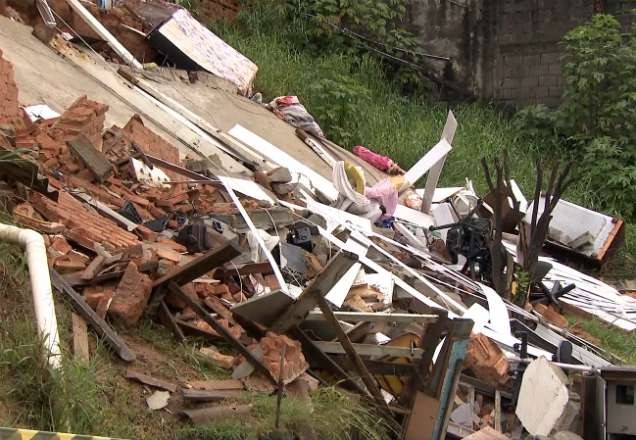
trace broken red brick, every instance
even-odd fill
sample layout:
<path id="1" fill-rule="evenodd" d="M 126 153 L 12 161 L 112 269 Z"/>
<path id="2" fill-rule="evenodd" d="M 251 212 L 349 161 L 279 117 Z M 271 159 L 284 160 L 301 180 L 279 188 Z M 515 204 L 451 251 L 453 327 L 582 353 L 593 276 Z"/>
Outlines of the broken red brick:
<path id="1" fill-rule="evenodd" d="M 55 124 L 51 128 L 50 133 L 54 139 L 63 142 L 76 138 L 80 134 L 84 134 L 97 149 L 101 151 L 102 141 L 102 134 L 106 112 L 109 106 L 90 100 L 84 95 L 79 98 L 66 110 Z"/>
<path id="2" fill-rule="evenodd" d="M 151 293 L 152 285 L 151 279 L 146 275 L 139 272 L 137 266 L 131 261 L 126 268 L 125 272 L 116 289 L 110 308 L 109 313 L 112 317 L 120 320 L 127 326 L 133 326 L 138 322 L 144 311 Z"/>
<path id="3" fill-rule="evenodd" d="M 282 368 L 282 373 L 283 383 L 288 384 L 304 373 L 309 367 L 309 366 L 302 352 L 301 344 L 297 341 L 293 340 L 286 336 L 277 334 L 269 331 L 259 342 L 259 346 L 263 349 L 263 362 L 268 369 L 275 378 L 280 377 L 281 365 L 281 355 L 285 346 L 284 362 Z"/>
<path id="4" fill-rule="evenodd" d="M 501 349 L 492 341 L 488 337 L 481 334 L 477 334 L 471 336 L 467 352 L 463 362 L 463 367 L 471 370 L 475 377 L 493 386 L 502 385 L 506 383 L 509 377 L 508 373 L 509 365 L 507 358 Z"/>
<path id="5" fill-rule="evenodd" d="M 86 256 L 74 251 L 68 253 L 55 258 L 53 262 L 53 266 L 58 272 L 63 273 L 67 273 L 79 271 L 85 269 L 88 264 L 89 260 Z"/>
<path id="6" fill-rule="evenodd" d="M 67 254 L 73 250 L 73 249 L 66 239 L 60 235 L 49 236 L 50 243 L 47 249 L 49 256 L 54 257 L 58 257 Z"/>
<path id="7" fill-rule="evenodd" d="M 14 79 L 13 67 L 11 63 L 2 57 L 2 52 L 0 49 L 0 125 L 14 125 L 20 116 L 18 98 L 18 89 Z"/>
<path id="8" fill-rule="evenodd" d="M 543 304 L 538 303 L 533 306 L 535 311 L 541 315 L 550 323 L 560 328 L 564 329 L 568 327 L 569 323 L 567 319 L 552 305 L 547 306 Z"/>
<path id="9" fill-rule="evenodd" d="M 139 115 L 134 115 L 122 130 L 138 145 L 140 149 L 146 153 L 177 165 L 181 165 L 178 149 L 166 141 L 161 137 L 145 126 Z"/>
<path id="10" fill-rule="evenodd" d="M 101 244 L 108 250 L 116 250 L 139 244 L 139 239 L 133 234 L 120 227 L 114 222 L 88 209 L 84 204 L 62 189 L 59 193 L 58 201 L 55 202 L 36 192 L 29 193 L 29 200 L 35 209 L 47 220 L 62 223 L 67 227 L 62 234 L 68 239 L 90 249 L 94 248 L 96 244 Z M 49 184 L 60 184 L 49 178 Z"/>
<path id="11" fill-rule="evenodd" d="M 65 230 L 64 224 L 53 222 L 49 222 L 43 219 L 41 215 L 35 211 L 32 205 L 28 203 L 22 203 L 14 207 L 12 213 L 16 223 L 23 225 L 41 232 L 52 234 L 59 234 Z"/>

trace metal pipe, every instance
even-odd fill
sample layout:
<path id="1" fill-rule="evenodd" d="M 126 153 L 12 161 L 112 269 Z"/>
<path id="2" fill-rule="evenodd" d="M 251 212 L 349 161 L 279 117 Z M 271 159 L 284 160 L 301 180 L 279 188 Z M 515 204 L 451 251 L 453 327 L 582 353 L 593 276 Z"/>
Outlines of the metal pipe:
<path id="1" fill-rule="evenodd" d="M 38 331 L 44 343 L 48 364 L 55 370 L 60 369 L 61 354 L 59 344 L 59 336 L 48 266 L 46 249 L 42 235 L 34 231 L 0 223 L 0 241 L 6 241 L 18 244 L 25 249 Z"/>

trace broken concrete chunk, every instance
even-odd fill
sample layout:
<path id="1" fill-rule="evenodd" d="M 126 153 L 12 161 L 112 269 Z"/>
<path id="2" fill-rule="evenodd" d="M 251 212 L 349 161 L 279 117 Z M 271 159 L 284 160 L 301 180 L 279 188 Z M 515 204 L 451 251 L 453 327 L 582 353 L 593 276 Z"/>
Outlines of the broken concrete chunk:
<path id="1" fill-rule="evenodd" d="M 505 384 L 509 377 L 508 372 L 509 364 L 507 359 L 502 350 L 492 341 L 487 337 L 482 334 L 471 335 L 469 346 L 463 364 L 464 368 L 470 369 L 476 377 L 491 385 L 495 386 Z"/>
<path id="2" fill-rule="evenodd" d="M 284 167 L 278 167 L 268 173 L 267 176 L 271 183 L 287 183 L 292 180 L 292 176 L 288 168 Z"/>
<path id="3" fill-rule="evenodd" d="M 559 368 L 541 356 L 530 363 L 524 373 L 521 386 L 517 405 L 515 413 L 525 428 L 530 434 L 548 436 L 564 414 L 569 401 L 568 380 L 564 372 Z"/>
<path id="4" fill-rule="evenodd" d="M 272 189 L 277 195 L 282 196 L 290 193 L 294 191 L 298 185 L 297 183 L 272 183 L 271 188 L 272 186 Z"/>
<path id="5" fill-rule="evenodd" d="M 112 317 L 116 319 L 120 319 L 126 326 L 134 326 L 140 318 L 144 311 L 151 293 L 152 281 L 149 276 L 139 272 L 136 265 L 131 261 L 126 268 L 123 276 L 118 285 L 113 297 L 109 312 Z"/>
<path id="6" fill-rule="evenodd" d="M 168 405 L 168 401 L 170 398 L 170 392 L 166 391 L 157 391 L 150 395 L 146 400 L 148 406 L 151 411 L 159 410 L 164 408 Z"/>

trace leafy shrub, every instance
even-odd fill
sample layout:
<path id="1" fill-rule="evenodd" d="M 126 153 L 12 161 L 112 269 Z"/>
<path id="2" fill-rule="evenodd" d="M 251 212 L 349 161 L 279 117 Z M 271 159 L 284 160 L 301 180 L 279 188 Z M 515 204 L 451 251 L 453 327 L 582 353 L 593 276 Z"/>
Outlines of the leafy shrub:
<path id="1" fill-rule="evenodd" d="M 312 110 L 319 123 L 327 127 L 334 141 L 347 145 L 353 142 L 362 142 L 362 139 L 356 139 L 361 125 L 360 117 L 364 113 L 363 109 L 370 101 L 370 91 L 349 76 L 340 75 L 333 77 L 325 76 L 309 87 L 309 91 L 314 97 Z"/>
<path id="2" fill-rule="evenodd" d="M 408 63 L 418 63 L 419 56 L 417 50 L 419 46 L 417 37 L 407 29 L 405 24 L 407 0 L 289 0 L 289 15 L 304 19 L 304 28 L 308 45 L 317 49 L 316 53 L 330 49 L 344 50 L 353 54 L 366 53 L 383 56 L 384 64 L 392 78 L 403 84 L 405 90 L 427 90 L 428 84 L 421 72 Z M 404 59 L 407 63 L 399 62 Z"/>
<path id="3" fill-rule="evenodd" d="M 542 139 L 547 146 L 561 146 L 561 153 L 573 154 L 579 161 L 580 178 L 588 181 L 589 187 L 596 189 L 595 204 L 602 209 L 616 212 L 629 219 L 635 219 L 634 190 L 636 183 L 636 37 L 634 33 L 629 37 L 622 35 L 619 22 L 611 15 L 598 14 L 593 17 L 590 23 L 575 28 L 564 37 L 564 65 L 563 72 L 566 83 L 562 103 L 555 112 L 540 106 L 528 107 L 517 114 L 516 123 L 525 127 L 528 135 Z"/>

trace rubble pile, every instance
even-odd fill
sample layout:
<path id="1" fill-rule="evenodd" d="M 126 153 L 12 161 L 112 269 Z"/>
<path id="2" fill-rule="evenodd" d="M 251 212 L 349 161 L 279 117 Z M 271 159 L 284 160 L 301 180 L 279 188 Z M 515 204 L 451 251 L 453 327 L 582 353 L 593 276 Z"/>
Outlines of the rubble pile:
<path id="1" fill-rule="evenodd" d="M 396 438 L 519 439 L 529 435 L 605 435 L 622 421 L 607 425 L 583 414 L 612 412 L 610 398 L 599 411 L 595 397 L 616 392 L 621 405 L 633 405 L 634 370 L 613 366 L 614 359 L 579 329 L 570 328 L 564 312 L 591 314 L 629 332 L 636 330 L 636 300 L 600 281 L 566 266 L 562 253 L 545 254 L 550 247 L 602 263 L 621 239 L 623 222 L 566 202 L 551 187 L 528 202 L 512 178 L 497 178 L 489 194 L 477 195 L 470 181 L 460 188 L 436 187 L 458 125 L 451 111 L 438 143 L 408 170 L 360 145 L 352 155 L 326 139 L 317 123 L 295 96 L 280 97 L 265 107 L 295 127 L 305 149 L 301 158 L 239 124 L 224 133 L 132 74 L 122 75 L 141 100 L 151 99 L 158 112 L 181 116 L 177 145 L 156 133 L 146 114 L 131 114 L 127 124 L 106 126 L 109 105 L 81 95 L 61 112 L 33 117 L 34 103 L 20 102 L 11 64 L 0 56 L 0 196 L 17 224 L 40 232 L 45 239 L 52 284 L 122 360 L 133 363 L 125 377 L 160 390 L 147 399 L 151 410 L 164 409 L 176 392 L 185 400 L 182 414 L 194 424 L 210 423 L 228 415 L 249 414 L 252 406 L 232 400 L 249 392 L 308 395 L 323 383 L 336 384 L 368 398 Z M 145 318 L 163 323 L 180 342 L 193 335 L 207 342 L 199 354 L 232 373 L 232 380 L 191 382 L 185 387 L 135 371 L 135 353 L 110 325 L 134 328 Z M 149 51 L 137 47 L 138 42 L 157 50 L 148 36 L 179 7 L 127 0 L 108 11 L 87 7 L 137 59 L 144 60 Z M 228 55 L 234 62 L 224 73 L 203 69 L 233 82 L 238 93 L 249 94 L 255 69 L 241 56 Z M 50 4 L 55 11 L 67 10 L 66 23 L 86 38 L 95 30 L 62 0 Z M 188 54 L 200 68 L 215 45 Z M 594 227 L 570 223 L 572 211 L 594 219 Z M 121 35 L 131 27 L 145 35 L 135 43 Z M 221 158 L 236 165 L 240 172 L 225 170 Z M 203 151 L 203 142 L 218 147 L 214 155 Z M 333 174 L 313 169 L 317 160 Z M 161 48 L 171 34 L 165 31 Z"/>

